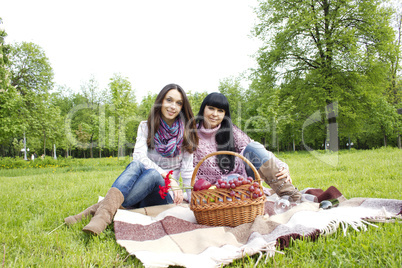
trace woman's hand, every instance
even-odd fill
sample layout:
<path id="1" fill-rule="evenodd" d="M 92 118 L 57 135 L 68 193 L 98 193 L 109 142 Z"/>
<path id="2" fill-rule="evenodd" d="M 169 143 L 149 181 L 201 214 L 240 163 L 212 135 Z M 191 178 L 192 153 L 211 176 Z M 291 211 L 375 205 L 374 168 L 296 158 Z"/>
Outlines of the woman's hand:
<path id="1" fill-rule="evenodd" d="M 178 190 L 173 190 L 174 196 L 174 203 L 177 205 L 182 203 L 183 201 L 183 192 L 180 188 L 179 190 L 179 186 L 176 181 L 177 180 L 172 179 L 170 180 L 172 189 L 176 189 Z"/>
<path id="2" fill-rule="evenodd" d="M 285 179 L 285 183 L 286 182 L 292 183 L 292 180 L 290 176 L 289 170 L 283 167 L 281 169 L 280 167 L 279 173 L 276 174 L 276 177 L 279 179 Z"/>

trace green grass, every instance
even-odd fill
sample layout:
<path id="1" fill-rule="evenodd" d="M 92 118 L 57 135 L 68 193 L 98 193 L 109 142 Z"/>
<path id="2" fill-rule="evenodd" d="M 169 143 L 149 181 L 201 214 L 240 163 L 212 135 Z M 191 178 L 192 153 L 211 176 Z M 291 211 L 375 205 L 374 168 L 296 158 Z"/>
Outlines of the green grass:
<path id="1" fill-rule="evenodd" d="M 96 202 L 99 195 L 104 195 L 116 178 L 130 161 L 129 159 L 107 158 L 103 159 L 60 159 L 56 161 L 48 159 L 29 162 L 20 160 L 0 159 L 0 253 L 2 267 L 142 267 L 141 263 L 133 256 L 128 256 L 127 252 L 115 242 L 112 225 L 99 236 L 88 235 L 80 230 L 90 221 L 87 219 L 70 227 L 63 226 L 50 234 L 49 233 L 61 224 L 66 216 L 77 213 Z M 281 153 L 277 156 L 289 164 L 293 181 L 298 188 L 315 187 L 325 189 L 332 185 L 338 188 L 346 198 L 359 197 L 387 198 L 402 199 L 402 151 L 394 148 L 383 148 L 375 150 L 355 151 L 340 151 L 338 166 L 330 166 L 317 159 L 307 152 Z M 357 232 L 350 229 L 346 237 L 341 230 L 332 235 L 320 238 L 315 242 L 298 240 L 293 242 L 291 246 L 283 251 L 285 255 L 277 254 L 265 264 L 261 260 L 257 267 L 275 266 L 280 267 L 402 267 L 402 223 L 397 223 L 376 224 L 379 228 L 369 226 L 367 232 Z M 253 267 L 259 254 L 233 262 L 229 267 Z"/>

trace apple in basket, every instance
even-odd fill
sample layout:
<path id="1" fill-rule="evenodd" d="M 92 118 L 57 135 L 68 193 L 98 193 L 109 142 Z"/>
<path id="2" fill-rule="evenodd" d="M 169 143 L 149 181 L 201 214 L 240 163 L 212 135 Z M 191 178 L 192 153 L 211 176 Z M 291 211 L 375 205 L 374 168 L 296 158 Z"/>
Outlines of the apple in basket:
<path id="1" fill-rule="evenodd" d="M 204 179 L 198 179 L 195 183 L 193 187 L 193 190 L 196 191 L 208 189 L 211 187 L 211 183 L 207 181 Z"/>

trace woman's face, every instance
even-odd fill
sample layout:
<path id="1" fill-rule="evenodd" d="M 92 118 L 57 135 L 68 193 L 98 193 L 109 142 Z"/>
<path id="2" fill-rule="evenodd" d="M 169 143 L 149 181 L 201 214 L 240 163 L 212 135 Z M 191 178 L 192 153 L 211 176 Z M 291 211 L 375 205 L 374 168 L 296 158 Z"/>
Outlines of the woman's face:
<path id="1" fill-rule="evenodd" d="M 204 128 L 211 129 L 216 127 L 223 121 L 225 114 L 225 110 L 223 109 L 212 106 L 210 106 L 206 105 L 203 114 L 204 118 L 203 122 Z"/>
<path id="2" fill-rule="evenodd" d="M 183 104 L 183 100 L 182 95 L 177 89 L 170 89 L 166 94 L 162 102 L 161 115 L 163 120 L 170 126 L 173 124 L 176 118 L 180 112 L 182 108 Z"/>

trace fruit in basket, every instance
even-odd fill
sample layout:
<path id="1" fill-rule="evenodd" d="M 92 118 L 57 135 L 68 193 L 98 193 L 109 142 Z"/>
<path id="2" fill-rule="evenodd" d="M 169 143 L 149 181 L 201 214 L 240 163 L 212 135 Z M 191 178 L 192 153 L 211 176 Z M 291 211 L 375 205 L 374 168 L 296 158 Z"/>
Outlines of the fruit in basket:
<path id="1" fill-rule="evenodd" d="M 208 189 L 211 187 L 211 183 L 207 181 L 204 179 L 198 179 L 195 183 L 193 187 L 193 190 L 196 191 Z"/>
<path id="2" fill-rule="evenodd" d="M 260 197 L 264 195 L 260 187 L 260 183 L 256 181 L 254 181 L 252 177 L 249 177 L 245 178 L 239 175 L 235 177 L 233 173 L 232 175 L 227 176 L 217 180 L 216 184 L 214 186 L 217 188 L 230 190 L 229 195 L 233 197 L 236 193 L 235 189 L 238 187 L 245 186 L 247 187 L 247 193 L 243 196 L 246 198 L 250 198 L 255 199 Z M 238 193 L 241 195 L 240 191 Z"/>
<path id="3" fill-rule="evenodd" d="M 209 197 L 210 202 L 215 202 L 215 195 L 211 195 L 210 199 Z M 209 188 L 207 189 L 212 190 L 218 188 L 214 185 L 213 185 Z M 203 196 L 207 199 L 208 199 L 208 196 L 206 195 Z"/>

